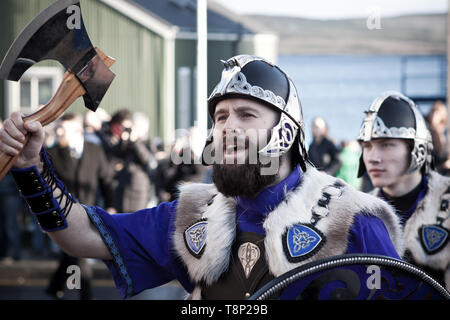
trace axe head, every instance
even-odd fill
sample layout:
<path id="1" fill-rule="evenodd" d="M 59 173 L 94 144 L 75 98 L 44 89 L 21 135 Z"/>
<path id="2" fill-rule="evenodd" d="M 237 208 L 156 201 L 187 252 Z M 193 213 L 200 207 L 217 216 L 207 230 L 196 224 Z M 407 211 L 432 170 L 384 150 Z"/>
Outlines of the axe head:
<path id="1" fill-rule="evenodd" d="M 69 71 L 76 75 L 86 92 L 83 97 L 86 107 L 95 111 L 115 76 L 113 72 L 106 66 L 97 54 L 89 38 L 83 22 L 79 0 L 58 0 L 44 10 L 29 23 L 16 39 L 6 54 L 0 67 L 0 78 L 9 80 L 18 81 L 26 70 L 36 63 L 49 59 L 58 61 Z"/>

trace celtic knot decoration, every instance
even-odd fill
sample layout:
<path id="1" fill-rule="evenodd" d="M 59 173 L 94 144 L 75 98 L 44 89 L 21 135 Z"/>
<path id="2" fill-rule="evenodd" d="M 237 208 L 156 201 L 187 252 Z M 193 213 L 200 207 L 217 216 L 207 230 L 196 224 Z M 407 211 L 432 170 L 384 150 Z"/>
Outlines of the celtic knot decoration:
<path id="1" fill-rule="evenodd" d="M 293 241 L 295 245 L 294 246 L 294 251 L 296 254 L 299 250 L 304 249 L 311 245 L 311 243 L 317 240 L 317 238 L 308 234 L 307 232 L 301 231 L 296 228 L 294 228 L 294 232 Z"/>

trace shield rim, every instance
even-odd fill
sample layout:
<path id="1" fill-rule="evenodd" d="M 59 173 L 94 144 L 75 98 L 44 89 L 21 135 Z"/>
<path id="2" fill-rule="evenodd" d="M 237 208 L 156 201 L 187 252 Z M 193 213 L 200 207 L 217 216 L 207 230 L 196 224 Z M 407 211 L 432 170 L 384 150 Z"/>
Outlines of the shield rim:
<path id="1" fill-rule="evenodd" d="M 450 300 L 450 294 L 444 287 L 418 267 L 405 261 L 382 255 L 354 254 L 345 254 L 343 255 L 330 257 L 314 261 L 293 269 L 274 279 L 269 282 L 252 295 L 248 300 L 265 300 L 269 299 L 275 294 L 286 288 L 288 286 L 299 279 L 314 273 L 332 268 L 346 265 L 365 264 L 377 264 L 383 266 L 391 267 L 395 266 L 401 270 L 410 272 L 418 276 L 424 281 L 440 293 L 445 299 Z"/>

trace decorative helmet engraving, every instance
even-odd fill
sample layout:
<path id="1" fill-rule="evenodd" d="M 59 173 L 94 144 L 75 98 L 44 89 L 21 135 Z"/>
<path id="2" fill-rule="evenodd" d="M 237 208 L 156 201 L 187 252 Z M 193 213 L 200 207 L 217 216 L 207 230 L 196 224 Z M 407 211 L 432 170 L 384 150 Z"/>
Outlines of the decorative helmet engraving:
<path id="1" fill-rule="evenodd" d="M 220 82 L 216 86 L 208 99 L 208 108 L 209 114 L 214 122 L 214 113 L 217 103 L 226 98 L 238 97 L 251 99 L 264 104 L 280 112 L 280 121 L 271 129 L 271 138 L 267 145 L 260 149 L 258 153 L 264 156 L 273 157 L 279 157 L 290 149 L 294 144 L 298 142 L 298 150 L 299 162 L 303 171 L 307 170 L 305 164 L 307 157 L 305 145 L 305 132 L 301 104 L 295 86 L 290 78 L 277 66 L 260 57 L 249 55 L 239 55 L 222 62 L 224 66 Z M 213 141 L 214 124 L 210 134 L 207 139 L 204 151 Z M 206 164 L 203 155 L 201 160 Z"/>

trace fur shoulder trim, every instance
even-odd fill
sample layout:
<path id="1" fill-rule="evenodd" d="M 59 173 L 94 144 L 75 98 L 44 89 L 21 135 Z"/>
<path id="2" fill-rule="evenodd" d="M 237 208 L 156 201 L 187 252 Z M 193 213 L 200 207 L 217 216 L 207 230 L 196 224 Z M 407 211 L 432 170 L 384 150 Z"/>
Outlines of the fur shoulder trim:
<path id="1" fill-rule="evenodd" d="M 414 261 L 419 264 L 431 267 L 438 270 L 446 270 L 450 265 L 450 241 L 438 252 L 431 255 L 426 252 L 423 247 L 419 235 L 419 231 L 422 226 L 429 225 L 433 225 L 437 223 L 438 215 L 448 216 L 448 212 L 443 212 L 440 207 L 443 200 L 450 202 L 450 178 L 439 174 L 432 170 L 428 175 L 428 190 L 426 195 L 418 204 L 416 210 L 410 217 L 405 225 L 403 235 L 407 250 L 411 253 Z M 450 231 L 450 217 L 443 222 L 442 226 Z"/>
<path id="2" fill-rule="evenodd" d="M 263 225 L 266 232 L 265 243 L 267 263 L 272 274 L 278 276 L 302 264 L 325 257 L 342 254 L 348 249 L 348 233 L 356 214 L 365 214 L 377 216 L 383 221 L 386 226 L 392 241 L 399 255 L 403 255 L 403 245 L 399 220 L 392 207 L 380 199 L 358 191 L 343 181 L 321 172 L 310 166 L 303 175 L 301 184 L 294 190 L 287 193 L 284 201 L 273 211 L 267 217 Z M 226 271 L 229 265 L 231 248 L 236 235 L 236 202 L 234 198 L 228 198 L 218 192 L 214 185 L 200 184 L 189 184 L 181 187 L 175 223 L 175 232 L 173 236 L 174 247 L 177 254 L 185 264 L 192 280 L 198 283 L 211 284 L 218 280 L 222 273 Z M 319 212 L 322 208 L 318 208 L 317 204 L 325 189 L 340 184 L 339 190 L 340 194 L 330 200 L 326 212 L 322 212 L 323 218 L 316 224 L 317 228 L 325 234 L 328 240 L 313 256 L 298 263 L 291 263 L 286 257 L 283 247 L 283 235 L 289 227 L 297 223 L 306 224 L 311 223 L 312 212 Z M 197 222 L 206 219 L 207 223 L 206 244 L 202 255 L 198 258 L 190 252 L 185 243 L 185 230 Z"/>
<path id="3" fill-rule="evenodd" d="M 173 241 L 176 253 L 182 260 L 186 266 L 191 279 L 196 282 L 203 282 L 208 285 L 214 283 L 229 266 L 230 254 L 236 231 L 235 213 L 236 203 L 233 198 L 228 198 L 218 192 L 214 185 L 210 184 L 187 184 L 180 187 L 180 194 L 175 222 L 175 231 L 173 237 Z M 185 243 L 185 232 L 190 226 L 203 219 L 207 221 L 207 227 L 205 245 L 203 253 L 199 258 L 192 255 Z"/>
<path id="4" fill-rule="evenodd" d="M 403 252 L 403 245 L 399 220 L 392 207 L 377 198 L 358 191 L 343 181 L 319 171 L 313 167 L 309 166 L 303 176 L 302 182 L 299 187 L 286 195 L 286 199 L 268 216 L 264 223 L 266 234 L 265 244 L 266 248 L 266 258 L 273 275 L 278 276 L 298 266 L 312 261 L 330 256 L 342 254 L 347 250 L 348 242 L 348 233 L 356 214 L 370 214 L 378 217 L 384 222 L 394 245 L 400 256 Z M 326 210 L 322 210 L 322 218 L 315 226 L 327 236 L 327 243 L 313 256 L 298 263 L 289 262 L 283 250 L 282 236 L 290 226 L 300 223 L 309 224 L 312 218 L 312 212 L 318 213 L 322 208 L 317 208 L 317 203 L 325 189 L 336 184 L 341 185 L 340 194 L 331 199 Z"/>

